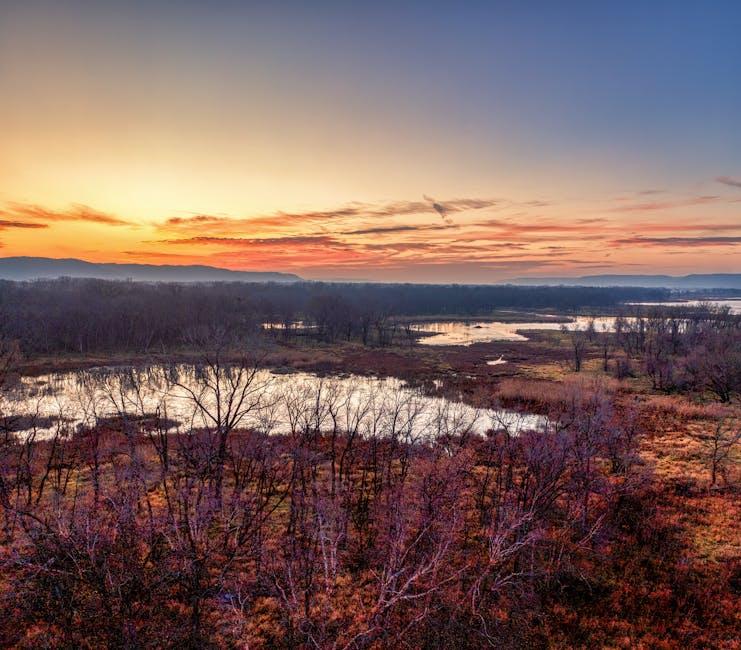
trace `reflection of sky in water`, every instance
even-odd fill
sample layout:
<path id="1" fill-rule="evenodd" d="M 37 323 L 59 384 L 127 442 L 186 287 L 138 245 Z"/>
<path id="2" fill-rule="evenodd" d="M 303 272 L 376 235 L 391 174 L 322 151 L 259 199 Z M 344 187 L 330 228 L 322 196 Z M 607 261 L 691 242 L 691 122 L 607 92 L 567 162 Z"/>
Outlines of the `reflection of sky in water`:
<path id="1" fill-rule="evenodd" d="M 473 321 L 467 322 L 440 321 L 415 324 L 412 328 L 418 331 L 434 332 L 433 336 L 426 336 L 419 339 L 420 343 L 427 345 L 470 345 L 476 343 L 494 341 L 526 341 L 527 337 L 517 332 L 527 330 L 560 330 L 564 323 L 549 322 L 515 323 L 506 323 L 494 321 Z M 604 325 L 610 329 L 614 323 L 614 317 L 600 317 L 592 319 L 588 317 L 577 317 L 574 322 L 566 323 L 566 327 L 571 328 L 577 327 L 582 328 L 586 327 L 590 320 L 594 320 L 596 330 L 600 332 Z"/>
<path id="2" fill-rule="evenodd" d="M 549 322 L 531 322 L 507 323 L 495 321 L 436 321 L 438 322 L 420 323 L 412 325 L 415 331 L 435 332 L 432 336 L 420 337 L 420 343 L 427 345 L 470 345 L 475 343 L 495 341 L 527 341 L 527 337 L 517 331 L 538 330 L 559 330 L 563 323 Z M 728 300 L 690 301 L 628 303 L 632 305 L 655 306 L 683 306 L 690 307 L 708 304 L 718 307 L 729 306 L 732 314 L 741 314 L 741 299 L 726 299 Z M 565 323 L 568 328 L 585 328 L 591 320 L 594 320 L 596 331 L 611 330 L 614 326 L 615 317 L 592 317 L 580 316 L 570 323 Z"/>
<path id="3" fill-rule="evenodd" d="M 709 304 L 718 307 L 730 307 L 730 314 L 741 314 L 741 299 L 726 299 L 722 300 L 710 300 L 704 301 L 700 300 L 678 301 L 656 302 L 643 302 L 627 303 L 632 305 L 653 306 L 666 306 L 689 307 L 695 307 Z"/>
<path id="4" fill-rule="evenodd" d="M 507 428 L 512 432 L 541 427 L 545 421 L 540 417 L 508 411 L 478 410 L 461 402 L 426 395 L 395 378 L 371 378 L 355 376 L 322 378 L 306 373 L 277 374 L 267 370 L 260 370 L 249 386 L 243 381 L 236 384 L 239 390 L 246 388 L 245 405 L 252 407 L 237 426 L 277 433 L 286 433 L 307 428 L 326 430 L 355 431 L 364 436 L 396 434 L 407 440 L 469 432 L 482 433 L 492 428 Z M 217 401 L 212 391 L 204 391 L 192 366 L 178 366 L 177 375 L 168 378 L 165 369 L 156 367 L 149 370 L 115 369 L 96 369 L 74 373 L 62 373 L 23 379 L 22 384 L 5 397 L 0 407 L 3 413 L 38 416 L 37 435 L 47 437 L 59 427 L 75 430 L 80 425 L 90 426 L 99 418 L 125 414 L 129 416 L 158 413 L 160 417 L 175 420 L 180 430 L 212 424 L 194 402 L 194 398 L 200 399 L 207 410 L 213 411 Z M 56 424 L 42 420 L 50 417 L 56 420 Z M 227 395 L 222 395 L 222 406 L 226 403 Z"/>

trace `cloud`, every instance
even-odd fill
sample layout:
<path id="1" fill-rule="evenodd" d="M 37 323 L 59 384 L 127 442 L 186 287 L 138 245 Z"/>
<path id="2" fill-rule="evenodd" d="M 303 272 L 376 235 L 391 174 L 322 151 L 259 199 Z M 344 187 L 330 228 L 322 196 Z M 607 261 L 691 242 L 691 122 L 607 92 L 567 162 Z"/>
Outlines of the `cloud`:
<path id="1" fill-rule="evenodd" d="M 741 222 L 737 223 L 704 223 L 682 224 L 675 225 L 671 224 L 663 227 L 666 229 L 672 230 L 695 231 L 712 231 L 716 232 L 729 231 L 741 231 Z"/>
<path id="2" fill-rule="evenodd" d="M 438 225 L 422 225 L 416 226 L 410 225 L 386 226 L 372 227 L 354 230 L 345 231 L 340 234 L 347 235 L 361 235 L 374 234 L 397 233 L 407 232 L 430 231 L 446 230 L 459 228 L 459 226 L 452 224 L 440 224 Z"/>
<path id="3" fill-rule="evenodd" d="M 423 198 L 431 203 L 433 209 L 439 214 L 441 218 L 447 222 L 449 221 L 448 213 L 448 209 L 442 204 L 437 201 L 431 197 L 427 195 L 423 195 Z"/>
<path id="4" fill-rule="evenodd" d="M 605 238 L 605 232 L 613 227 L 601 221 L 595 221 L 591 223 L 575 223 L 555 222 L 551 221 L 526 223 L 496 219 L 473 223 L 472 226 L 485 229 L 480 231 L 468 234 L 469 238 L 484 241 L 512 242 L 517 241 L 531 243 L 551 241 L 578 241 L 600 240 Z"/>
<path id="5" fill-rule="evenodd" d="M 0 219 L 0 230 L 11 229 L 41 229 L 49 227 L 47 224 L 26 222 L 9 220 Z"/>
<path id="6" fill-rule="evenodd" d="M 343 243 L 328 235 L 301 235 L 297 236 L 293 236 L 261 238 L 222 237 L 218 236 L 200 236 L 182 239 L 176 239 L 158 240 L 152 243 L 161 243 L 181 245 L 182 244 L 196 244 L 255 247 L 266 246 L 298 246 L 310 244 L 315 245 L 333 245 Z"/>
<path id="7" fill-rule="evenodd" d="M 610 209 L 609 212 L 638 212 L 662 210 L 713 203 L 722 200 L 719 196 L 711 195 L 713 196 L 700 196 L 687 199 L 672 201 L 663 201 L 640 203 L 619 206 Z"/>
<path id="8" fill-rule="evenodd" d="M 354 202 L 333 209 L 298 212 L 278 212 L 266 215 L 238 218 L 232 218 L 219 215 L 198 215 L 191 217 L 173 217 L 162 223 L 161 230 L 200 230 L 214 228 L 233 231 L 265 227 L 277 227 L 296 226 L 302 224 L 324 224 L 328 222 L 342 220 L 384 218 L 434 213 L 444 216 L 459 212 L 482 209 L 499 204 L 499 199 L 463 198 L 456 198 L 437 203 L 426 201 L 396 201 L 381 203 L 368 203 Z"/>
<path id="9" fill-rule="evenodd" d="M 80 221 L 114 226 L 133 225 L 133 223 L 110 214 L 99 211 L 82 204 L 74 204 L 66 210 L 52 210 L 38 205 L 12 202 L 7 204 L 7 214 L 20 219 L 30 219 L 45 222 Z"/>
<path id="10" fill-rule="evenodd" d="M 715 218 L 710 214 L 695 218 L 648 213 L 638 220 L 612 213 L 642 212 L 686 205 L 720 204 L 729 202 L 728 197 L 690 195 L 642 199 L 635 193 L 625 203 L 601 203 L 596 209 L 578 205 L 573 213 L 546 210 L 551 202 L 501 199 L 460 198 L 437 200 L 425 194 L 420 201 L 353 202 L 328 210 L 277 212 L 234 219 L 223 213 L 182 213 L 155 224 L 156 234 L 142 241 L 142 251 L 126 250 L 119 254 L 144 261 L 217 264 L 234 268 L 312 269 L 329 268 L 367 274 L 370 270 L 401 274 L 405 268 L 414 273 L 420 267 L 439 268 L 469 263 L 483 269 L 518 264 L 547 268 L 571 268 L 602 264 L 613 249 L 617 258 L 631 248 L 634 255 L 650 246 L 657 257 L 686 253 L 713 246 L 716 255 L 734 255 L 741 240 L 741 225 L 729 217 Z M 80 221 L 110 225 L 136 224 L 83 205 L 73 205 L 65 210 L 52 210 L 30 204 L 14 203 L 4 212 L 0 211 L 0 230 L 14 228 L 47 228 L 55 222 Z M 452 215 L 471 211 L 452 223 Z"/>
<path id="11" fill-rule="evenodd" d="M 477 232 L 467 232 L 466 236 L 472 240 L 508 242 L 518 241 L 533 244 L 551 241 L 561 242 L 565 241 L 576 242 L 601 241 L 608 243 L 611 238 L 620 238 L 625 234 L 626 226 L 618 220 L 610 221 L 602 219 L 580 219 L 570 222 L 543 221 L 526 223 L 501 219 L 491 219 L 485 221 L 477 222 L 471 225 L 484 229 Z M 700 221 L 663 223 L 658 221 L 633 224 L 629 233 L 633 236 L 673 236 L 677 233 L 696 233 L 705 234 L 726 232 L 733 234 L 741 232 L 741 223 L 723 222 L 704 222 Z"/>
<path id="12" fill-rule="evenodd" d="M 741 237 L 723 236 L 695 237 L 641 237 L 638 236 L 613 240 L 611 243 L 617 245 L 661 246 L 703 247 L 704 246 L 733 246 L 741 244 Z"/>
<path id="13" fill-rule="evenodd" d="M 122 251 L 122 254 L 133 257 L 146 259 L 157 258 L 166 258 L 191 260 L 194 256 L 186 254 L 157 251 L 148 251 L 144 250 L 140 251 L 134 251 L 128 250 L 126 251 Z"/>
<path id="14" fill-rule="evenodd" d="M 509 222 L 499 219 L 494 219 L 477 223 L 478 226 L 488 226 L 505 230 L 512 233 L 547 232 L 582 232 L 588 229 L 583 226 L 590 224 L 575 224 L 547 222 L 539 223 L 528 223 L 526 224 L 514 222 Z"/>
<path id="15" fill-rule="evenodd" d="M 173 217 L 169 218 L 164 222 L 168 225 L 208 224 L 217 223 L 224 220 L 224 216 L 205 215 L 201 214 L 191 217 Z"/>
<path id="16" fill-rule="evenodd" d="M 728 176 L 721 176 L 714 179 L 720 183 L 728 186 L 737 188 L 741 188 L 741 180 L 737 180 Z"/>

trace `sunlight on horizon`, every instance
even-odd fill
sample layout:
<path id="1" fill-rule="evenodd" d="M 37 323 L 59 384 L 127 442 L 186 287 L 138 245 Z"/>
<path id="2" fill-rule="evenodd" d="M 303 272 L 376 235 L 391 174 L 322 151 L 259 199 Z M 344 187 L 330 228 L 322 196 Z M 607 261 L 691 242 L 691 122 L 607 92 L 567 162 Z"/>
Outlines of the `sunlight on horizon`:
<path id="1" fill-rule="evenodd" d="M 566 16 L 547 3 L 528 8 L 471 5 L 467 11 L 412 3 L 403 7 L 242 7 L 226 4 L 215 10 L 186 3 L 176 12 L 158 4 L 8 3 L 0 9 L 0 125 L 0 242 L 3 256 L 76 257 L 91 261 L 213 265 L 230 269 L 290 271 L 311 279 L 360 279 L 386 281 L 495 282 L 522 276 L 575 276 L 599 273 L 652 273 L 735 272 L 741 265 L 741 136 L 736 124 L 740 108 L 738 13 L 683 5 L 670 12 L 657 7 L 585 7 Z"/>

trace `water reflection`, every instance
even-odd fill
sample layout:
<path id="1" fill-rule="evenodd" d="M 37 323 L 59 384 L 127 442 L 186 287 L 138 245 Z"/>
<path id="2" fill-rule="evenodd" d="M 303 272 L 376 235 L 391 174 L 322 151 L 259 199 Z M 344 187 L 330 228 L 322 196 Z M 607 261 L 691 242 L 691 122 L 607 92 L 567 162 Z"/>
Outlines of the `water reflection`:
<path id="1" fill-rule="evenodd" d="M 576 328 L 585 329 L 592 320 L 597 331 L 614 328 L 615 317 L 578 317 L 569 323 L 553 322 L 527 322 L 507 323 L 496 321 L 441 321 L 415 324 L 411 327 L 416 331 L 423 332 L 433 332 L 433 335 L 420 338 L 420 343 L 426 345 L 471 345 L 475 343 L 498 341 L 523 341 L 528 340 L 526 335 L 520 332 L 531 330 L 560 330 L 562 326 L 572 329 Z"/>
<path id="2" fill-rule="evenodd" d="M 718 299 L 714 300 L 697 300 L 677 301 L 655 302 L 641 302 L 627 303 L 633 305 L 673 307 L 698 307 L 707 305 L 718 308 L 728 307 L 731 314 L 737 315 L 741 314 L 741 299 Z"/>
<path id="3" fill-rule="evenodd" d="M 396 435 L 410 441 L 443 435 L 458 435 L 506 428 L 512 433 L 541 428 L 545 423 L 543 417 L 504 410 L 480 410 L 462 402 L 429 395 L 394 378 L 374 378 L 351 376 L 322 378 L 308 373 L 278 374 L 268 370 L 257 370 L 254 375 L 230 376 L 218 380 L 207 369 L 182 365 L 173 367 L 129 368 L 101 368 L 76 372 L 51 374 L 35 378 L 24 378 L 18 386 L 4 396 L 0 409 L 3 414 L 17 414 L 15 430 L 24 435 L 34 431 L 38 437 L 48 437 L 59 431 L 68 433 L 111 417 L 139 418 L 154 415 L 170 424 L 165 428 L 182 431 L 215 424 L 211 414 L 225 410 L 235 394 L 242 404 L 237 428 L 253 428 L 269 433 L 289 433 L 304 430 L 354 431 L 360 435 Z"/>

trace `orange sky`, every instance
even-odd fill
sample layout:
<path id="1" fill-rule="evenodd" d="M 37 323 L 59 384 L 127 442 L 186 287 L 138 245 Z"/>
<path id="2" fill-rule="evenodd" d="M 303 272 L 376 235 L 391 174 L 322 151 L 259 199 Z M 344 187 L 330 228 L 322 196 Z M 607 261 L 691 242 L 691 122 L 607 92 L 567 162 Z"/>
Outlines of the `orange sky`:
<path id="1" fill-rule="evenodd" d="M 200 263 L 237 269 L 290 270 L 309 278 L 340 278 L 425 281 L 489 281 L 523 275 L 566 275 L 611 272 L 648 273 L 659 269 L 677 273 L 692 271 L 738 271 L 741 224 L 734 216 L 739 200 L 731 194 L 679 196 L 654 192 L 587 201 L 513 200 L 500 197 L 444 198 L 346 204 L 299 212 L 274 212 L 241 216 L 179 213 L 175 215 L 141 219 L 80 205 L 57 208 L 7 201 L 0 217 L 0 229 L 5 255 L 40 255 L 56 257 L 79 257 L 87 260 L 173 264 Z M 701 219 L 696 216 L 698 208 L 707 216 Z"/>
<path id="2" fill-rule="evenodd" d="M 200 263 L 236 269 L 293 271 L 307 278 L 453 282 L 494 282 L 517 276 L 741 271 L 741 162 L 731 126 L 736 119 L 726 77 L 715 93 L 707 72 L 725 64 L 722 35 L 715 30 L 701 67 L 689 69 L 714 103 L 694 102 L 668 70 L 661 70 L 634 35 L 617 34 L 610 50 L 568 33 L 553 69 L 538 44 L 572 24 L 551 22 L 539 39 L 523 39 L 532 22 L 528 15 L 493 16 L 515 22 L 494 39 L 479 31 L 477 16 L 408 13 L 391 22 L 367 7 L 364 15 L 306 15 L 235 9 L 231 4 L 209 13 L 195 5 L 177 14 L 133 4 L 131 10 L 103 2 L 94 9 L 84 3 L 9 4 L 0 9 L 0 254 L 81 258 L 85 260 L 174 264 Z M 511 36 L 519 57 L 510 59 L 493 50 Z M 648 33 L 646 48 L 654 48 L 658 35 Z M 676 44 L 660 43 L 662 54 Z"/>

